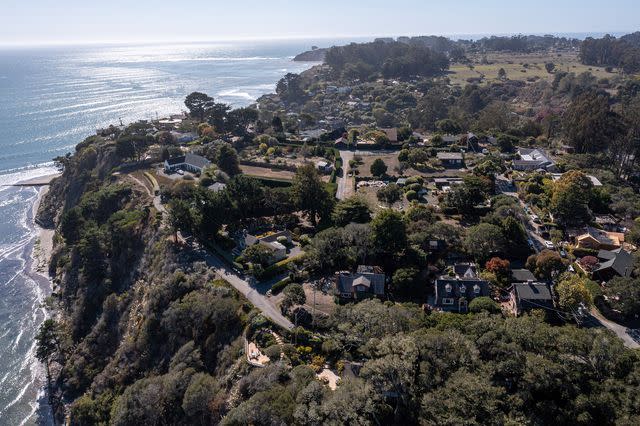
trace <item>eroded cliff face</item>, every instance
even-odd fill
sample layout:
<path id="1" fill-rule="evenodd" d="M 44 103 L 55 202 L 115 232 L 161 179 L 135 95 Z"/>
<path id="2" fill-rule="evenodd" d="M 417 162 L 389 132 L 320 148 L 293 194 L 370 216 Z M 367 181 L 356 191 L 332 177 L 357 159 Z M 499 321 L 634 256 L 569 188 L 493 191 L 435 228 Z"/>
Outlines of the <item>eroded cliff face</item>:
<path id="1" fill-rule="evenodd" d="M 38 218 L 43 225 L 55 228 L 54 248 L 49 269 L 54 281 L 53 305 L 59 309 L 56 322 L 59 345 L 54 361 L 54 395 L 59 419 L 69 416 L 73 424 L 94 424 L 102 422 L 133 424 L 153 418 L 163 419 L 162 423 L 179 423 L 181 419 L 212 419 L 221 414 L 208 408 L 209 399 L 182 407 L 183 400 L 191 387 L 201 389 L 204 385 L 213 398 L 218 392 L 224 398 L 242 347 L 241 335 L 248 309 L 241 298 L 223 282 L 216 282 L 213 272 L 188 248 L 176 246 L 159 213 L 154 209 L 151 196 L 139 181 L 115 170 L 119 163 L 112 142 L 90 137 L 77 148 L 76 153 L 64 159 L 64 173 L 53 182 L 39 209 Z"/>
<path id="2" fill-rule="evenodd" d="M 40 203 L 36 217 L 37 223 L 46 228 L 54 228 L 58 222 L 62 213 L 76 205 L 90 184 L 100 182 L 112 173 L 113 168 L 117 166 L 119 162 L 113 142 L 109 142 L 97 136 L 91 136 L 77 146 L 74 154 L 59 158 L 59 162 L 64 168 L 63 174 L 51 182 L 49 190 Z"/>

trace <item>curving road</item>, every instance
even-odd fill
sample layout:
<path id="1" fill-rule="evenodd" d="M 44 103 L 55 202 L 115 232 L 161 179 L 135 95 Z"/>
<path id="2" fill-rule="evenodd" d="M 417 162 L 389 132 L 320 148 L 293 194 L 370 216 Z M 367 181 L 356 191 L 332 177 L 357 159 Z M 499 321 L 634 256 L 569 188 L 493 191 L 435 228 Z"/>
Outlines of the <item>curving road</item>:
<path id="1" fill-rule="evenodd" d="M 268 318 L 278 325 L 288 330 L 294 329 L 293 323 L 286 318 L 275 305 L 271 303 L 270 299 L 260 291 L 271 287 L 271 282 L 259 284 L 259 288 L 251 286 L 248 282 L 239 276 L 229 268 L 223 260 L 206 250 L 201 248 L 200 251 L 208 266 L 212 267 L 220 277 L 228 282 L 238 291 L 242 294 L 257 308 Z"/>
<path id="2" fill-rule="evenodd" d="M 294 328 L 293 323 L 287 319 L 265 294 L 272 284 L 279 280 L 280 277 L 268 282 L 262 283 L 255 287 L 251 286 L 248 282 L 231 270 L 222 259 L 215 255 L 196 243 L 192 243 L 193 247 L 200 253 L 207 265 L 214 269 L 219 276 L 233 286 L 235 289 L 246 297 L 248 301 L 261 311 L 264 315 L 276 324 L 285 329 L 290 330 Z M 165 207 L 161 202 L 160 195 L 148 194 L 153 197 L 153 206 L 164 215 L 168 212 Z M 129 176 L 149 192 L 147 186 L 135 177 Z M 187 243 L 179 231 L 178 237 L 181 242 Z"/>

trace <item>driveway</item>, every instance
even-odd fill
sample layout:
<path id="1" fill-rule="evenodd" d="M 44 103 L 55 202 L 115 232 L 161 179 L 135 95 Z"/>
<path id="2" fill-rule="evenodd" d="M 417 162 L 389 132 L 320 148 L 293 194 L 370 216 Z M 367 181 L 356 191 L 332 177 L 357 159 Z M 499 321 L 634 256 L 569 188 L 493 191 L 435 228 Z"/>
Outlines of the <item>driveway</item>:
<path id="1" fill-rule="evenodd" d="M 285 329 L 290 330 L 295 326 L 289 321 L 271 301 L 266 295 L 267 290 L 282 277 L 278 277 L 270 281 L 258 284 L 256 287 L 251 286 L 247 281 L 239 276 L 228 267 L 224 261 L 217 256 L 202 248 L 198 249 L 208 266 L 212 267 L 221 278 L 225 280 L 246 297 L 248 301 L 261 311 L 267 317 L 275 323 Z"/>
<path id="2" fill-rule="evenodd" d="M 640 348 L 640 343 L 633 338 L 630 334 L 633 330 L 605 318 L 596 308 L 592 308 L 590 312 L 594 320 L 593 322 L 605 327 L 610 330 L 614 333 L 624 342 L 625 346 L 632 349 L 636 349 Z"/>
<path id="3" fill-rule="evenodd" d="M 535 252 L 537 253 L 541 251 L 545 248 L 545 239 L 538 234 L 536 225 L 527 214 L 525 219 L 521 220 L 528 237 L 533 243 Z M 515 192 L 515 187 L 505 179 L 500 176 L 497 176 L 496 181 L 496 186 L 501 194 L 502 194 L 516 198 L 521 207 L 525 210 L 525 204 L 519 197 L 517 192 Z"/>
<path id="4" fill-rule="evenodd" d="M 340 200 L 350 197 L 354 192 L 354 177 L 350 177 L 348 176 L 350 168 L 349 165 L 349 161 L 354 159 L 354 151 L 346 150 L 340 150 L 340 155 L 342 162 L 342 176 L 337 178 L 338 188 L 336 194 L 336 198 Z"/>

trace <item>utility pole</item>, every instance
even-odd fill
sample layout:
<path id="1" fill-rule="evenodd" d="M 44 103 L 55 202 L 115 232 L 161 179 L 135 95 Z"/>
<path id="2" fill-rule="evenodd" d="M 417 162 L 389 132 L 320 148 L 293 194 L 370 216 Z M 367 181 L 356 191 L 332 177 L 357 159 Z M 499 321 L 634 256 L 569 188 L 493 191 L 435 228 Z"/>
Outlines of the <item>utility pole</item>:
<path id="1" fill-rule="evenodd" d="M 314 333 L 315 331 L 315 311 L 316 297 L 317 283 L 314 283 L 313 286 L 313 299 L 312 318 L 312 329 Z"/>

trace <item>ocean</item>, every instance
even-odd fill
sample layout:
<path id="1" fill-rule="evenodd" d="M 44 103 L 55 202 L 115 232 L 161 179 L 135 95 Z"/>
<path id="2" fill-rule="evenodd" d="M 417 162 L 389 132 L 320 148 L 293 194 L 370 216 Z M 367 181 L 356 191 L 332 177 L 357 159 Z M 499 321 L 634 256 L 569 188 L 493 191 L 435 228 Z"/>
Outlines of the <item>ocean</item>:
<path id="1" fill-rule="evenodd" d="M 248 105 L 263 94 L 274 92 L 276 82 L 287 72 L 301 72 L 314 64 L 293 62 L 292 57 L 314 45 L 322 47 L 349 42 L 347 40 L 313 40 L 100 46 L 7 48 L 0 51 L 0 195 L 0 274 L 0 425 L 49 424 L 50 419 L 45 402 L 43 368 L 34 358 L 34 336 L 39 325 L 47 316 L 42 304 L 50 291 L 49 282 L 31 269 L 31 252 L 37 240 L 38 232 L 34 225 L 32 207 L 38 196 L 35 188 L 5 186 L 32 177 L 48 175 L 56 171 L 51 159 L 73 151 L 75 145 L 104 125 L 161 117 L 182 111 L 184 98 L 192 91 L 200 91 L 235 107 Z"/>

